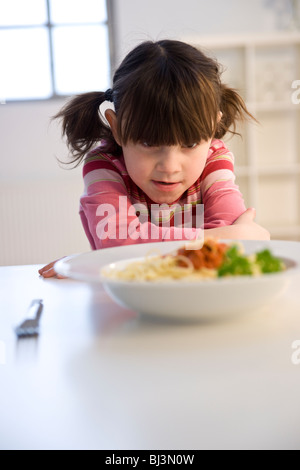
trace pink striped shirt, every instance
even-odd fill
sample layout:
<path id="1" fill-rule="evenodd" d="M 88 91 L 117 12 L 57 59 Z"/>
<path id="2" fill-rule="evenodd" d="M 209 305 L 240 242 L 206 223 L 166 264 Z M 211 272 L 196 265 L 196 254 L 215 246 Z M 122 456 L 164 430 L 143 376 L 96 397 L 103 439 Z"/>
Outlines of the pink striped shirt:
<path id="1" fill-rule="evenodd" d="M 196 239 L 203 229 L 213 228 L 232 224 L 246 209 L 242 196 L 235 182 L 233 154 L 228 150 L 223 142 L 215 139 L 211 145 L 204 170 L 197 180 L 180 198 L 172 204 L 166 205 L 156 213 L 152 212 L 153 202 L 148 197 L 131 179 L 127 172 L 123 156 L 114 156 L 103 152 L 100 146 L 93 150 L 86 156 L 83 167 L 84 193 L 80 200 L 80 214 L 83 226 L 90 243 L 92 249 L 97 249 L 128 244 L 181 239 L 186 240 Z M 190 228 L 183 228 L 174 223 L 176 215 L 187 207 L 191 207 L 190 222 Z M 200 227 L 194 223 L 195 210 L 200 204 L 204 204 L 204 224 Z"/>

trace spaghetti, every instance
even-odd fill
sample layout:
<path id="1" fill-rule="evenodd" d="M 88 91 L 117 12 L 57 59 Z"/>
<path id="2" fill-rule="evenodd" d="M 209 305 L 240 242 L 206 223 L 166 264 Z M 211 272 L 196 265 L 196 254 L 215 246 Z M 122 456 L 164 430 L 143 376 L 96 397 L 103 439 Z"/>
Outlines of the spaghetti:
<path id="1" fill-rule="evenodd" d="M 244 255 L 242 245 L 237 243 L 231 244 L 219 243 L 217 240 L 211 239 L 206 240 L 201 248 L 192 249 L 187 245 L 168 255 L 158 255 L 154 256 L 149 253 L 144 260 L 134 261 L 128 264 L 122 269 L 117 269 L 111 268 L 101 272 L 103 275 L 111 279 L 127 281 L 153 281 L 184 280 L 188 281 L 199 280 L 207 280 L 225 276 L 250 275 L 254 276 L 263 274 L 267 272 L 274 272 L 281 271 L 285 268 L 280 259 L 274 257 L 269 250 L 264 250 L 253 255 Z"/>

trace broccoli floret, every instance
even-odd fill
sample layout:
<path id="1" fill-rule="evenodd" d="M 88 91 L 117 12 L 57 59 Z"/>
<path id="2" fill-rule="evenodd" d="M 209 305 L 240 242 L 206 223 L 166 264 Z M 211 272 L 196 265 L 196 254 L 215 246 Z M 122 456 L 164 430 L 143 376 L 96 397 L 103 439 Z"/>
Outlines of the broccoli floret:
<path id="1" fill-rule="evenodd" d="M 283 271 L 284 267 L 280 259 L 273 256 L 269 250 L 265 249 L 250 258 L 240 253 L 238 245 L 234 245 L 225 253 L 225 260 L 218 270 L 218 276 L 221 277 L 229 275 L 251 275 L 258 272 L 265 273 L 270 273 Z"/>
<path id="2" fill-rule="evenodd" d="M 233 245 L 226 253 L 224 262 L 218 271 L 218 276 L 221 277 L 228 275 L 250 275 L 253 273 L 251 263 L 247 257 L 243 255 L 239 252 L 239 246 Z"/>
<path id="3" fill-rule="evenodd" d="M 278 272 L 283 270 L 283 266 L 281 260 L 273 256 L 269 250 L 267 249 L 266 249 L 256 254 L 256 262 L 259 266 L 262 272 L 263 273 L 267 273 Z"/>

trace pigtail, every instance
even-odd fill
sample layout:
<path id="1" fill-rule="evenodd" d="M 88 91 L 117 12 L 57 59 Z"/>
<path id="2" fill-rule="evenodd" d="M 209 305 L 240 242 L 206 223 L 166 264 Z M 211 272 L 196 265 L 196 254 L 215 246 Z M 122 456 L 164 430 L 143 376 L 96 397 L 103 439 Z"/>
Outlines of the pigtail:
<path id="1" fill-rule="evenodd" d="M 72 156 L 71 163 L 75 163 L 75 167 L 79 165 L 87 152 L 99 141 L 104 140 L 108 148 L 112 148 L 117 145 L 113 137 L 110 128 L 102 121 L 99 109 L 100 105 L 107 100 L 107 94 L 103 92 L 90 92 L 76 96 L 69 101 L 52 119 L 62 119 L 62 136 L 66 136 L 67 140 L 67 144 Z"/>
<path id="2" fill-rule="evenodd" d="M 236 129 L 237 123 L 240 121 L 244 121 L 248 119 L 252 120 L 257 121 L 253 115 L 249 112 L 243 99 L 237 91 L 227 86 L 228 85 L 221 84 L 221 96 L 220 109 L 222 113 L 222 117 L 218 125 L 217 130 L 215 136 L 217 138 L 222 138 L 227 132 L 231 132 L 233 134 L 237 134 Z"/>

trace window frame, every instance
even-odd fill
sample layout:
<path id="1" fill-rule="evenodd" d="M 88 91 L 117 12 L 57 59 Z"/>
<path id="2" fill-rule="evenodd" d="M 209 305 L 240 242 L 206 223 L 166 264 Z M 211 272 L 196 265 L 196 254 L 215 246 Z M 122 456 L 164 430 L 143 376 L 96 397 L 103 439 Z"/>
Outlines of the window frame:
<path id="1" fill-rule="evenodd" d="M 41 102 L 48 102 L 56 100 L 64 100 L 70 96 L 70 94 L 57 94 L 55 89 L 54 60 L 52 34 L 52 30 L 57 24 L 52 23 L 50 18 L 50 4 L 51 0 L 46 0 L 47 20 L 43 25 L 21 25 L 23 26 L 16 25 L 0 26 L 0 30 L 8 30 L 20 28 L 21 29 L 31 29 L 43 27 L 46 29 L 49 41 L 49 47 L 50 71 L 51 75 L 50 79 L 53 92 L 49 98 L 26 98 L 22 99 L 18 98 L 5 100 L 4 102 L 0 101 L 0 105 L 12 103 Z M 82 23 L 82 25 L 92 25 L 99 24 L 107 26 L 109 53 L 110 80 L 112 83 L 113 72 L 116 61 L 115 44 L 113 27 L 114 23 L 114 0 L 106 0 L 107 20 L 103 22 Z M 75 23 L 69 23 L 65 26 L 79 26 Z"/>

